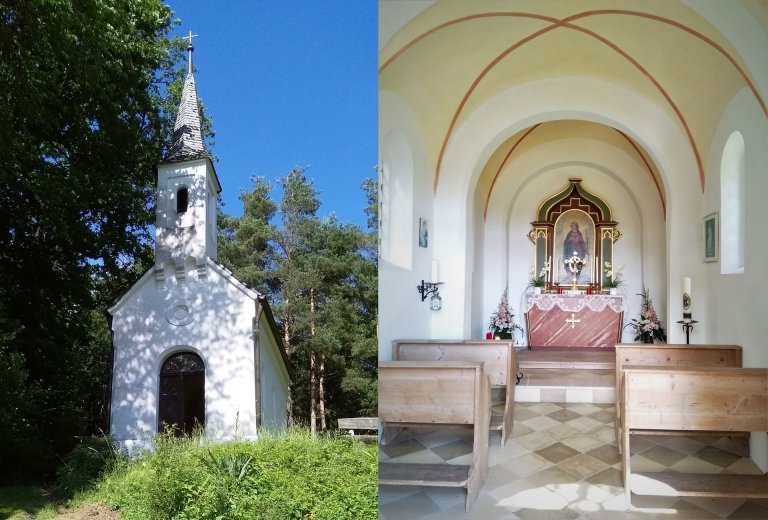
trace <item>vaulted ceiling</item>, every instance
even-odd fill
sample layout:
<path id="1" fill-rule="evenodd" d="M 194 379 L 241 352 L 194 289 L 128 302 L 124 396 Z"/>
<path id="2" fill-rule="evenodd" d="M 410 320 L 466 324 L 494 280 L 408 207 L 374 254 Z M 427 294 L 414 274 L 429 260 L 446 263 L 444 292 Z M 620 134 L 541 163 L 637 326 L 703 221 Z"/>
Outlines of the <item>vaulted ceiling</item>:
<path id="1" fill-rule="evenodd" d="M 724 109 L 737 92 L 747 88 L 768 118 L 768 109 L 743 58 L 714 26 L 682 2 L 663 0 L 586 0 L 444 1 L 409 4 L 384 0 L 380 4 L 379 89 L 395 92 L 413 109 L 431 164 L 435 190 L 439 183 L 444 152 L 457 127 L 477 108 L 511 86 L 565 76 L 594 77 L 638 94 L 658 106 L 678 127 L 697 166 L 698 180 L 703 190 L 706 181 L 704 164 L 716 129 Z M 638 161 L 658 190 L 664 205 L 663 183 L 652 161 L 638 144 L 617 129 L 602 128 L 581 121 L 564 120 L 533 125 L 504 140 L 484 169 L 478 184 L 482 198 L 489 198 L 503 165 L 536 144 L 578 135 L 610 143 Z M 768 1 L 748 0 L 740 3 L 764 28 L 768 28 Z"/>

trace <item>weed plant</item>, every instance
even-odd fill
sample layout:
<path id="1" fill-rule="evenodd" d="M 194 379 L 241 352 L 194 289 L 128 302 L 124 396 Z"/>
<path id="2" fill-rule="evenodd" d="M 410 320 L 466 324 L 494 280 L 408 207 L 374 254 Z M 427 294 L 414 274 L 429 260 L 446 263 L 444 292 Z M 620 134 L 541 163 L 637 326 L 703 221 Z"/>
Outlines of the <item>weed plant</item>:
<path id="1" fill-rule="evenodd" d="M 82 499 L 102 501 L 119 510 L 124 520 L 141 519 L 260 519 L 365 520 L 377 518 L 377 451 L 375 445 L 365 445 L 347 438 L 330 436 L 312 437 L 305 429 L 294 429 L 287 434 L 261 433 L 259 441 L 236 441 L 215 444 L 199 434 L 189 437 L 175 437 L 169 433 L 158 435 L 155 439 L 155 450 L 132 460 L 121 458 L 95 488 Z"/>

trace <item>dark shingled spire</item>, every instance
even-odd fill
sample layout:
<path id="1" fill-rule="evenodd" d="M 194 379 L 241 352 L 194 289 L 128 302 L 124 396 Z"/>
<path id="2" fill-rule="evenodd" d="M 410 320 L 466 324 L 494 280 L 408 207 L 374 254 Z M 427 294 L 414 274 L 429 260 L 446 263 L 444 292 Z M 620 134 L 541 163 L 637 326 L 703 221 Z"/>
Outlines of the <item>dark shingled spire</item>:
<path id="1" fill-rule="evenodd" d="M 208 157 L 203 138 L 196 87 L 193 75 L 190 71 L 185 80 L 170 147 L 165 159 L 167 161 L 181 161 Z"/>

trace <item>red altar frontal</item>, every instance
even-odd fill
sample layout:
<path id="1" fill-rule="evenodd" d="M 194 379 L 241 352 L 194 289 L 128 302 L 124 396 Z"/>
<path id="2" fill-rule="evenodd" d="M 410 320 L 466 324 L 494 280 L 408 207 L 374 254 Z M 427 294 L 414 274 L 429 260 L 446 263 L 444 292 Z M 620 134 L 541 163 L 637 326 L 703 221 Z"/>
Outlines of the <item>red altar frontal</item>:
<path id="1" fill-rule="evenodd" d="M 543 294 L 541 295 L 526 295 L 524 309 L 528 335 L 528 344 L 530 349 L 543 349 L 562 350 L 569 349 L 614 350 L 615 344 L 620 341 L 622 329 L 624 302 L 622 296 L 596 295 L 587 295 Z"/>

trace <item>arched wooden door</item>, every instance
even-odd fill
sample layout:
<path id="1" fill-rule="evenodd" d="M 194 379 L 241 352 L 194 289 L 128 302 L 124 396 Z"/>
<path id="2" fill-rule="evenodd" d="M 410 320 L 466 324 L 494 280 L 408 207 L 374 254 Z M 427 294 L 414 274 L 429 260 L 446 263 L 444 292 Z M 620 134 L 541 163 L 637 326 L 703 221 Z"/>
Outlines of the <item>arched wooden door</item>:
<path id="1" fill-rule="evenodd" d="M 190 352 L 179 352 L 171 356 L 163 363 L 160 373 L 160 385 L 158 431 L 163 431 L 166 425 L 173 425 L 175 434 L 180 435 L 192 432 L 196 426 L 205 427 L 205 367 L 203 361 L 197 354 Z"/>

